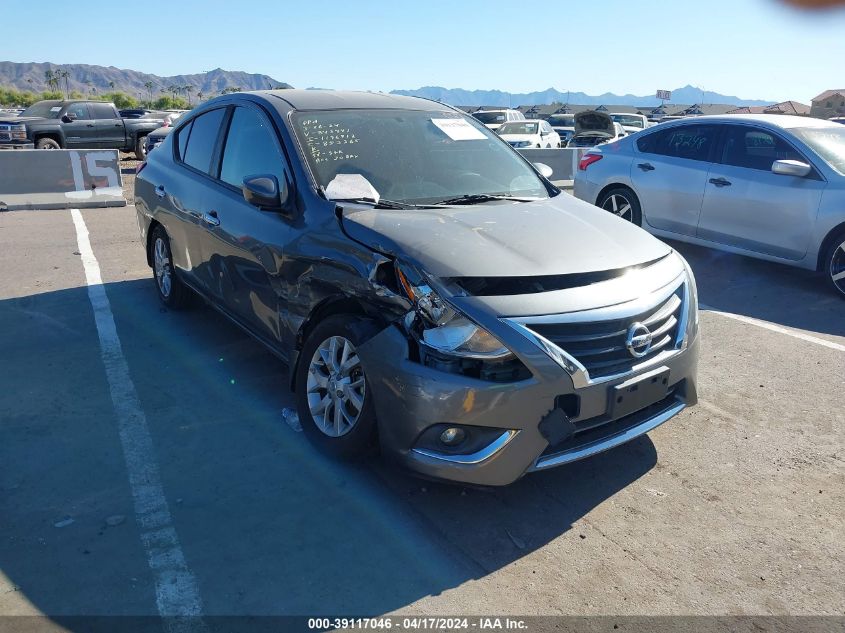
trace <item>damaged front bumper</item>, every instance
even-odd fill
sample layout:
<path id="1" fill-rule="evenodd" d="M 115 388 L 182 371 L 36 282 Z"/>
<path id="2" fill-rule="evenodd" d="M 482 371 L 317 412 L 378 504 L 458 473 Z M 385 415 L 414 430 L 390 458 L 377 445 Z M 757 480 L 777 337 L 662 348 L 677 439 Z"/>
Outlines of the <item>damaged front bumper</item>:
<path id="1" fill-rule="evenodd" d="M 428 477 L 480 485 L 507 485 L 529 471 L 542 470 L 578 460 L 620 445 L 648 432 L 697 402 L 698 322 L 694 281 L 689 273 L 678 274 L 678 260 L 667 258 L 641 274 L 653 282 L 658 271 L 663 280 L 658 290 L 639 293 L 632 277 L 595 284 L 597 294 L 612 288 L 612 296 L 620 296 L 625 287 L 630 294 L 622 302 L 602 309 L 581 308 L 555 315 L 547 308 L 572 299 L 588 306 L 592 298 L 581 289 L 557 293 L 553 302 L 532 306 L 538 316 L 518 317 L 490 316 L 512 313 L 507 308 L 525 304 L 525 300 L 502 299 L 497 306 L 476 298 L 465 301 L 461 308 L 503 342 L 527 368 L 526 379 L 510 381 L 485 380 L 428 366 L 413 358 L 412 345 L 400 325 L 391 325 L 359 348 L 376 409 L 382 452 L 410 469 Z M 440 431 L 459 427 L 473 440 L 455 448 L 437 441 Z M 645 325 L 648 347 L 641 334 Z"/>
<path id="2" fill-rule="evenodd" d="M 545 469 L 578 460 L 612 448 L 648 432 L 697 401 L 696 378 L 698 343 L 697 337 L 689 341 L 685 348 L 646 372 L 634 376 L 649 375 L 659 370 L 669 376 L 664 397 L 642 409 L 615 419 L 609 414 L 615 387 L 631 380 L 631 376 L 575 389 L 570 377 L 553 361 L 534 363 L 532 378 L 514 383 L 494 383 L 442 372 L 409 360 L 407 339 L 398 327 L 389 327 L 358 350 L 368 369 L 368 380 L 374 395 L 382 452 L 408 468 L 428 477 L 480 485 L 507 485 L 529 471 Z M 430 426 L 445 425 L 490 428 L 486 445 L 467 454 L 450 454 L 418 446 L 419 440 Z M 579 414 L 565 416 L 575 427 L 576 433 L 557 443 L 542 423 L 561 411 L 562 395 L 577 397 Z"/>

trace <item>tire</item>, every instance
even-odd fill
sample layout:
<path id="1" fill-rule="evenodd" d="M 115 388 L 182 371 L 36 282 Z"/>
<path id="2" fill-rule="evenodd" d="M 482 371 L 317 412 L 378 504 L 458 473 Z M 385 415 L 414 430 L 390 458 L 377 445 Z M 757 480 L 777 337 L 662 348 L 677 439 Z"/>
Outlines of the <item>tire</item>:
<path id="1" fill-rule="evenodd" d="M 61 149 L 60 144 L 55 140 L 51 138 L 47 137 L 38 139 L 35 146 L 36 149 L 49 150 Z"/>
<path id="2" fill-rule="evenodd" d="M 845 299 L 845 231 L 840 231 L 833 239 L 825 254 L 823 262 L 823 271 L 831 287 L 841 298 Z M 843 276 L 837 279 L 838 274 Z"/>
<path id="3" fill-rule="evenodd" d="M 642 226 L 642 213 L 640 203 L 637 197 L 632 190 L 626 187 L 616 187 L 605 192 L 597 203 L 597 206 L 626 220 L 638 226 Z"/>
<path id="4" fill-rule="evenodd" d="M 376 448 L 377 424 L 371 389 L 367 380 L 364 368 L 359 359 L 357 365 L 339 372 L 335 370 L 343 356 L 344 341 L 352 347 L 347 349 L 347 363 L 358 355 L 353 351 L 376 331 L 373 324 L 354 315 L 334 315 L 319 323 L 308 336 L 303 346 L 297 367 L 296 383 L 296 400 L 301 426 L 308 439 L 321 451 L 333 457 L 345 460 L 359 460 L 373 454 Z M 331 352 L 331 341 L 336 341 L 335 354 Z M 314 412 L 322 406 L 325 417 Z M 352 388 L 360 379 L 362 388 Z M 337 388 L 334 396 L 331 392 L 333 386 Z M 334 358 L 334 363 L 328 362 L 326 358 Z"/>
<path id="5" fill-rule="evenodd" d="M 146 154 L 145 143 L 146 139 L 144 136 L 140 136 L 136 139 L 134 151 L 136 159 L 143 162 L 146 158 Z"/>
<path id="6" fill-rule="evenodd" d="M 193 298 L 192 291 L 179 280 L 172 264 L 172 254 L 169 236 L 163 227 L 159 225 L 153 231 L 150 241 L 150 256 L 153 266 L 153 277 L 159 298 L 164 305 L 172 309 L 181 309 L 189 306 Z"/>

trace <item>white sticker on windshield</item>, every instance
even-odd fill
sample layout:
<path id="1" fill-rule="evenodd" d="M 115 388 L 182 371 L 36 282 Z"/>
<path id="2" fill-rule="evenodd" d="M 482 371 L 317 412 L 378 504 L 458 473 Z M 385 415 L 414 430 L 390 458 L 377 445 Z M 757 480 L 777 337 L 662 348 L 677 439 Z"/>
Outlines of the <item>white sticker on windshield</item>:
<path id="1" fill-rule="evenodd" d="M 334 178 L 327 186 L 325 190 L 326 197 L 330 199 L 351 199 L 368 198 L 373 200 L 377 203 L 381 195 L 364 176 L 359 174 L 337 174 Z"/>
<path id="2" fill-rule="evenodd" d="M 434 124 L 442 131 L 453 140 L 483 140 L 487 137 L 481 131 L 474 127 L 467 121 L 461 118 L 431 119 Z"/>
<path id="3" fill-rule="evenodd" d="M 61 106 L 54 106 L 56 107 L 51 107 L 50 110 L 52 112 L 57 112 L 61 110 Z"/>

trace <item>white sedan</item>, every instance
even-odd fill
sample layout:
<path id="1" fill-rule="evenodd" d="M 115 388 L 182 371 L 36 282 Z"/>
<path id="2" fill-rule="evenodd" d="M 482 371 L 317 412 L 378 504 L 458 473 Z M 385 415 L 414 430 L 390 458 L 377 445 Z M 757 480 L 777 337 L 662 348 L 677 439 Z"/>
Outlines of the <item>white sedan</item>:
<path id="1" fill-rule="evenodd" d="M 559 148 L 561 144 L 560 136 L 553 129 L 547 121 L 541 120 L 511 121 L 498 128 L 497 133 L 506 141 L 515 148 Z"/>

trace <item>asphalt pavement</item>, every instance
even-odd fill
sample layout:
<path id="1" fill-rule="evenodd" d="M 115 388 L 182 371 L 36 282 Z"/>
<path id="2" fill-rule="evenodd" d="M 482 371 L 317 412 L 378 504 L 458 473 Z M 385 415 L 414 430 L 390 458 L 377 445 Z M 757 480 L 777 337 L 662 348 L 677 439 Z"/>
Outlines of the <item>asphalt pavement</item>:
<path id="1" fill-rule="evenodd" d="M 843 427 L 845 423 L 845 304 L 809 272 L 675 243 L 696 272 L 703 311 L 700 404 L 636 441 L 591 459 L 524 478 L 506 489 L 481 490 L 421 481 L 377 461 L 358 465 L 336 464 L 321 456 L 283 419 L 283 409 L 294 406 L 283 364 L 207 306 L 176 313 L 160 306 L 139 240 L 134 207 L 84 210 L 75 225 L 71 211 L 0 212 L 0 615 L 151 615 L 195 601 L 202 615 L 337 614 L 562 614 L 761 615 L 844 614 L 845 576 Z M 82 226 L 90 235 L 91 258 L 78 236 Z M 94 264 L 103 282 L 89 291 Z"/>

